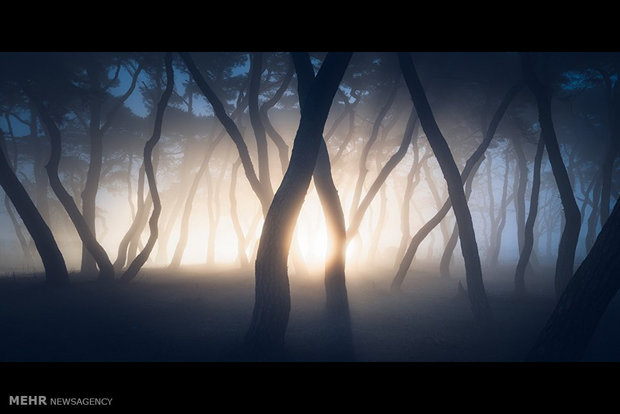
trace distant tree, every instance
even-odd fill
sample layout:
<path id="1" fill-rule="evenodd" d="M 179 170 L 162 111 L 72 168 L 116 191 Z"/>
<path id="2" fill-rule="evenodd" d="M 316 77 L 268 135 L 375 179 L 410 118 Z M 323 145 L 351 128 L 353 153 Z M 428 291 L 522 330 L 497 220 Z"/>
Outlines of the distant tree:
<path id="1" fill-rule="evenodd" d="M 168 52 L 165 56 L 166 78 L 166 86 L 157 106 L 154 123 L 153 134 L 146 143 L 144 149 L 144 166 L 151 197 L 153 201 L 153 209 L 149 221 L 150 234 L 147 242 L 145 246 L 132 262 L 122 276 L 121 280 L 126 281 L 130 281 L 135 277 L 149 257 L 157 239 L 158 235 L 158 221 L 161 210 L 161 203 L 157 187 L 155 173 L 153 165 L 153 151 L 155 147 L 160 139 L 164 114 L 174 86 L 174 73 L 172 65 L 172 53 Z"/>

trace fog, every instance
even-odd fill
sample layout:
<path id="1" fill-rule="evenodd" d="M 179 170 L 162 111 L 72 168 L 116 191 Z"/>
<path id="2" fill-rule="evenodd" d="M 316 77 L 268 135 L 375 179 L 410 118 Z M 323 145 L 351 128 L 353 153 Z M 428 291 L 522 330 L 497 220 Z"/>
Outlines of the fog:
<path id="1" fill-rule="evenodd" d="M 246 329 L 252 304 L 253 274 L 266 215 L 251 174 L 263 190 L 277 194 L 289 164 L 301 120 L 299 75 L 289 53 L 199 52 L 190 56 L 247 148 L 248 160 L 226 124 L 181 54 L 171 54 L 174 83 L 170 86 L 162 53 L 3 53 L 0 104 L 4 155 L 56 240 L 73 284 L 98 280 L 100 268 L 50 183 L 51 122 L 62 138 L 58 177 L 117 271 L 116 278 L 144 251 L 147 255 L 134 283 L 152 283 L 179 295 L 180 286 L 239 278 L 244 284 L 236 300 L 244 304 L 239 331 Z M 381 312 L 413 313 L 431 298 L 451 302 L 471 280 L 458 238 L 447 268 L 439 266 L 457 222 L 453 209 L 422 240 L 397 289 L 422 301 L 412 307 L 396 292 L 394 280 L 411 240 L 451 197 L 445 171 L 435 155 L 427 127 L 410 93 L 411 84 L 402 75 L 397 53 L 354 53 L 337 87 L 322 131 L 347 231 L 345 269 L 357 354 L 367 360 L 520 359 L 552 311 L 558 287 L 556 267 L 566 219 L 563 195 L 547 150 L 542 155 L 537 213 L 532 230 L 533 244 L 524 279 L 529 301 L 540 300 L 542 305 L 518 302 L 516 319 L 538 318 L 535 327 L 511 343 L 512 349 L 493 355 L 404 351 L 405 330 L 392 339 L 394 354 L 379 350 L 386 344 L 359 345 L 363 326 L 373 326 Z M 619 54 L 540 53 L 535 70 L 550 97 L 554 133 L 573 196 L 581 217 L 570 276 L 588 255 L 604 223 L 602 203 L 607 200 L 607 216 L 614 207 L 620 186 L 615 117 Z M 515 273 L 524 242 L 532 195 L 537 147 L 543 132 L 536 93 L 523 86 L 511 97 L 479 162 L 474 167 L 465 188 L 483 279 L 500 320 L 512 319 L 504 304 L 513 300 Z M 519 53 L 460 53 L 411 53 L 430 108 L 459 172 L 483 143 L 493 119 L 511 87 L 523 79 Z M 295 222 L 287 269 L 292 291 L 290 347 L 298 360 L 308 356 L 296 330 L 303 323 L 294 317 L 301 307 L 321 309 L 332 243 L 314 173 Z M 7 285 L 44 280 L 46 270 L 29 231 L 5 191 L 0 211 L 0 275 Z M 159 233 L 151 247 L 153 200 L 145 167 L 145 145 L 156 136 L 151 158 L 161 211 L 155 223 Z M 327 54 L 314 52 L 310 57 L 317 83 Z M 157 137 L 158 110 L 168 86 L 172 88 L 161 118 L 161 134 Z M 87 185 L 94 185 L 94 210 L 88 210 Z M 197 352 L 162 359 L 203 359 Z M 126 261 L 116 266 L 124 237 Z M 618 358 L 618 354 L 590 354 L 591 358 Z M 235 359 L 215 353 L 205 359 Z M 108 359 L 94 351 L 89 359 Z M 138 233 L 127 239 L 128 231 L 136 226 Z M 470 318 L 464 298 L 462 311 Z"/>

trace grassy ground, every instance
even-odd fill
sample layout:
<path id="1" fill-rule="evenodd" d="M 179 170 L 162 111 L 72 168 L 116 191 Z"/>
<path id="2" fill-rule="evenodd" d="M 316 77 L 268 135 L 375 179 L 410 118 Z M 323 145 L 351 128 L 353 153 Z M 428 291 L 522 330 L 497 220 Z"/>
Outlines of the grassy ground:
<path id="1" fill-rule="evenodd" d="M 161 270 L 145 270 L 139 279 L 129 284 L 104 285 L 75 277 L 72 285 L 66 288 L 48 288 L 40 278 L 0 278 L 0 361 L 229 361 L 234 359 L 250 319 L 253 302 L 253 278 L 251 272 L 186 269 L 173 275 Z M 361 361 L 518 361 L 523 358 L 553 308 L 549 286 L 541 283 L 532 287 L 530 296 L 522 301 L 512 297 L 510 285 L 498 276 L 492 276 L 485 282 L 496 323 L 491 329 L 483 329 L 474 323 L 467 299 L 457 297 L 458 279 L 444 280 L 433 274 L 418 272 L 407 279 L 400 293 L 394 294 L 389 291 L 390 272 L 380 269 L 366 274 L 349 275 L 348 286 L 357 359 Z M 323 284 L 320 278 L 303 278 L 291 276 L 292 307 L 287 335 L 287 361 L 323 361 L 328 350 L 323 310 L 324 298 Z M 620 304 L 615 299 L 600 325 L 588 354 L 589 360 L 620 360 Z"/>

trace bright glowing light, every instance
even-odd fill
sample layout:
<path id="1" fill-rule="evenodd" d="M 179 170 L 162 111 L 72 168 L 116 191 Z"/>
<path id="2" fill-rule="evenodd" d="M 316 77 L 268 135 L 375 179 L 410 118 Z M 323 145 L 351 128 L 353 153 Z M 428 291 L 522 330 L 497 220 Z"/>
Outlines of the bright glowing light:
<path id="1" fill-rule="evenodd" d="M 321 271 L 324 267 L 328 242 L 327 231 L 322 209 L 319 199 L 315 191 L 311 191 L 308 195 L 303 205 L 298 219 L 293 241 L 293 246 L 291 246 L 291 254 L 296 254 L 297 247 L 298 248 L 307 267 L 312 273 Z"/>

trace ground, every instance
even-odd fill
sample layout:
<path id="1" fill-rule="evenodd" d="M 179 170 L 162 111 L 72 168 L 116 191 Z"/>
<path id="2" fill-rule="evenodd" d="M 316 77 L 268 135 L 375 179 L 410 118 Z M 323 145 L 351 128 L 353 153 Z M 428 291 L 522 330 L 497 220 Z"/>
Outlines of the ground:
<path id="1" fill-rule="evenodd" d="M 171 274 L 163 269 L 144 270 L 132 283 L 106 285 L 74 276 L 72 284 L 65 288 L 50 288 L 43 283 L 42 277 L 4 277 L 0 279 L 0 361 L 238 361 L 238 350 L 251 316 L 253 301 L 253 276 L 251 271 L 221 270 L 217 271 L 192 268 Z M 459 278 L 443 279 L 434 274 L 414 269 L 406 280 L 401 293 L 389 292 L 391 272 L 385 268 L 363 274 L 350 274 L 348 286 L 357 361 L 521 361 L 553 308 L 554 302 L 549 284 L 539 283 L 531 287 L 529 296 L 521 301 L 513 297 L 509 278 L 490 275 L 485 282 L 495 322 L 492 328 L 486 330 L 474 323 L 467 299 L 457 295 Z M 328 353 L 323 310 L 324 292 L 321 277 L 303 278 L 291 275 L 292 307 L 287 335 L 287 361 L 324 361 Z M 586 360 L 620 361 L 620 301 L 616 297 L 602 320 L 588 352 Z"/>

